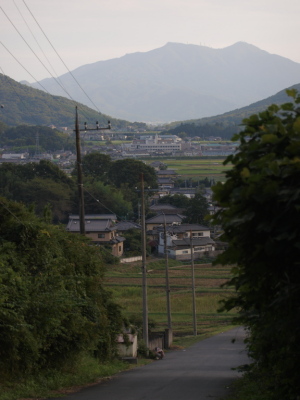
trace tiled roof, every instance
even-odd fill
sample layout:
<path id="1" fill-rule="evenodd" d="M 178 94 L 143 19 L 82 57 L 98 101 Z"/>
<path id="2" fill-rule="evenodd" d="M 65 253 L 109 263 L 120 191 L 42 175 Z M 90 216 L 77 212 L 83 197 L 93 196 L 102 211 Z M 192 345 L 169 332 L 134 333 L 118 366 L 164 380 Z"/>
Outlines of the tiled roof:
<path id="1" fill-rule="evenodd" d="M 121 221 L 115 225 L 115 228 L 119 231 L 126 231 L 130 229 L 141 229 L 141 226 L 139 224 L 129 221 Z"/>
<path id="2" fill-rule="evenodd" d="M 181 223 L 185 216 L 178 214 L 160 214 L 145 220 L 146 224 L 155 223 L 164 224 L 164 223 L 168 224 L 177 223 Z"/>
<path id="3" fill-rule="evenodd" d="M 116 229 L 111 220 L 110 219 L 102 220 L 85 219 L 85 231 L 88 232 L 107 232 L 112 231 Z M 79 219 L 70 219 L 67 225 L 67 231 L 74 232 L 80 232 L 80 224 Z"/>
<path id="4" fill-rule="evenodd" d="M 192 241 L 192 246 L 198 246 L 210 244 L 215 244 L 215 242 L 209 237 L 202 237 L 200 238 L 193 238 Z M 182 247 L 182 246 L 186 247 L 190 247 L 191 246 L 191 242 L 190 238 L 186 238 L 182 239 L 174 240 L 172 242 L 174 246 L 178 246 Z"/>

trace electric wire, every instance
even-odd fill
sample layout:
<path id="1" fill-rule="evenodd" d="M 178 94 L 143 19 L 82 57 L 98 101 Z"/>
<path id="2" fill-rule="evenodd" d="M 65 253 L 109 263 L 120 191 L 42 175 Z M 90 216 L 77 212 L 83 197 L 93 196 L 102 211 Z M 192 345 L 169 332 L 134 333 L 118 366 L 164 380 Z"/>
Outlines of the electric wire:
<path id="1" fill-rule="evenodd" d="M 89 100 L 91 103 L 99 113 L 101 113 L 98 107 L 97 106 L 83 88 L 78 81 L 74 75 L 70 70 L 51 42 L 42 28 L 29 8 L 25 1 L 25 0 L 22 1 L 30 13 L 32 17 L 33 18 L 50 45 L 67 70 L 74 80 L 79 87 Z"/>
<path id="2" fill-rule="evenodd" d="M 67 95 L 71 100 L 75 101 L 72 97 L 68 92 L 53 75 L 52 73 L 40 58 L 32 48 L 21 33 L 9 17 L 6 13 L 0 5 L 0 7 L 1 9 L 4 14 L 12 25 L 19 35 L 23 40 L 29 48 L 34 55 L 39 61 L 46 70 L 57 83 Z"/>
<path id="3" fill-rule="evenodd" d="M 51 63 L 49 59 L 43 50 L 38 41 L 32 30 L 24 17 L 20 9 L 16 3 L 15 0 L 13 0 L 14 4 L 18 11 L 20 15 L 27 27 L 32 36 L 40 50 L 44 56 L 47 61 L 49 65 L 52 69 L 58 80 L 59 80 L 58 74 Z M 61 80 L 60 83 L 62 84 Z"/>
<path id="4" fill-rule="evenodd" d="M 26 68 L 12 53 L 4 44 L 0 39 L 0 41 L 1 45 L 6 49 L 8 53 L 12 56 L 25 71 L 39 84 L 44 91 L 50 95 L 50 94 L 46 88 L 39 82 L 37 80 Z"/>

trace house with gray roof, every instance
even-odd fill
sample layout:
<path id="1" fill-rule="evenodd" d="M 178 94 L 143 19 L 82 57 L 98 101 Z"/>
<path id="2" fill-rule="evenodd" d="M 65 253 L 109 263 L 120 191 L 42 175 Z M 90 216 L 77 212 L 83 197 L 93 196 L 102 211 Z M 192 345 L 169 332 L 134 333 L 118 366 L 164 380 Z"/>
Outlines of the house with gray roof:
<path id="1" fill-rule="evenodd" d="M 117 218 L 114 214 L 98 214 L 94 215 L 90 214 L 91 215 L 85 215 L 85 228 L 86 236 L 91 239 L 92 243 L 96 245 L 106 245 L 111 247 L 112 255 L 119 257 L 123 255 L 123 243 L 125 240 L 125 238 L 119 235 L 117 228 L 116 222 Z M 72 233 L 80 234 L 80 219 L 78 215 L 70 215 L 66 230 Z"/>
<path id="2" fill-rule="evenodd" d="M 198 259 L 208 255 L 212 255 L 215 251 L 215 243 L 210 236 L 210 229 L 205 226 L 197 224 L 183 224 L 176 226 L 166 226 L 166 244 L 165 241 L 165 231 L 164 227 L 157 227 L 158 237 L 158 254 L 162 256 L 165 254 L 165 245 L 166 245 L 168 256 L 173 259 L 180 260 L 190 260 L 193 253 L 193 259 Z"/>

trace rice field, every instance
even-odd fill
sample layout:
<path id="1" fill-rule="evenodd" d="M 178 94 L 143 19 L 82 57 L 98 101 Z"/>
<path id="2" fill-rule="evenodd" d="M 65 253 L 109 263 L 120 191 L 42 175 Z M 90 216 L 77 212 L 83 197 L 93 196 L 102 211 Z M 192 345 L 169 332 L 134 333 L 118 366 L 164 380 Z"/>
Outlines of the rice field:
<path id="1" fill-rule="evenodd" d="M 235 313 L 219 313 L 220 301 L 232 294 L 232 290 L 221 286 L 231 278 L 230 267 L 218 266 L 207 264 L 194 264 L 195 281 L 197 328 L 199 334 L 204 334 L 230 324 Z M 174 265 L 169 266 L 170 305 L 173 331 L 175 335 L 192 335 L 193 327 L 192 270 L 190 265 Z M 122 306 L 124 314 L 128 317 L 133 316 L 142 317 L 143 308 L 142 301 L 143 297 L 142 286 L 142 273 L 140 264 L 136 264 L 115 266 L 107 272 L 105 285 L 113 294 L 115 301 Z M 149 320 L 153 320 L 156 324 L 157 329 L 162 330 L 167 327 L 167 311 L 165 265 L 164 259 L 157 262 L 147 264 L 147 292 Z"/>
<path id="2" fill-rule="evenodd" d="M 154 161 L 158 160 L 166 164 L 168 169 L 175 170 L 180 177 L 185 179 L 187 178 L 191 178 L 194 180 L 207 178 L 209 179 L 213 179 L 216 181 L 225 181 L 225 172 L 230 169 L 229 165 L 224 166 L 223 163 L 225 159 L 224 157 L 215 157 L 207 158 L 201 157 L 179 158 L 166 158 L 168 157 L 158 159 L 144 160 L 149 164 Z"/>

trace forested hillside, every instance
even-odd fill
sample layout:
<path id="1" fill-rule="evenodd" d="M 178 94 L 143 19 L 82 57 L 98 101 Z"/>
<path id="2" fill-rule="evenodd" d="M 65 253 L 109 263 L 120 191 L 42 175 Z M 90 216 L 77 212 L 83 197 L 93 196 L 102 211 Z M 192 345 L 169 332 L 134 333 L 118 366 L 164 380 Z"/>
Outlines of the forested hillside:
<path id="1" fill-rule="evenodd" d="M 233 110 L 223 114 L 207 118 L 188 120 L 189 121 L 174 122 L 165 126 L 166 129 L 165 134 L 175 134 L 177 135 L 183 132 L 188 136 L 192 137 L 197 136 L 201 138 L 204 136 L 219 136 L 223 139 L 230 139 L 234 134 L 239 132 L 242 128 L 242 123 L 243 119 L 247 118 L 251 115 L 265 110 L 269 106 L 273 104 L 279 105 L 289 101 L 289 99 L 285 89 L 276 94 L 265 99 L 254 103 L 242 108 Z M 292 86 L 296 90 L 300 91 L 300 83 Z"/>
<path id="2" fill-rule="evenodd" d="M 0 120 L 4 123 L 10 126 L 15 126 L 24 124 L 35 125 L 53 125 L 59 127 L 67 127 L 74 130 L 75 120 L 75 110 L 76 104 L 79 108 L 79 117 L 82 123 L 86 121 L 94 124 L 97 120 L 101 126 L 106 126 L 109 119 L 114 129 L 126 129 L 130 126 L 135 126 L 134 124 L 105 115 L 81 104 L 63 97 L 50 95 L 41 90 L 24 85 L 17 82 L 7 76 L 0 74 L 0 101 L 4 108 L 1 108 Z M 145 124 L 136 124 L 137 127 L 145 126 Z"/>
<path id="3" fill-rule="evenodd" d="M 74 137 L 60 131 L 43 126 L 20 125 L 16 127 L 0 127 L 0 148 L 8 147 L 14 151 L 27 151 L 32 154 L 37 150 L 36 148 L 37 138 L 38 136 L 39 150 L 41 152 L 54 152 L 58 150 L 68 150 L 75 151 L 75 139 Z"/>

